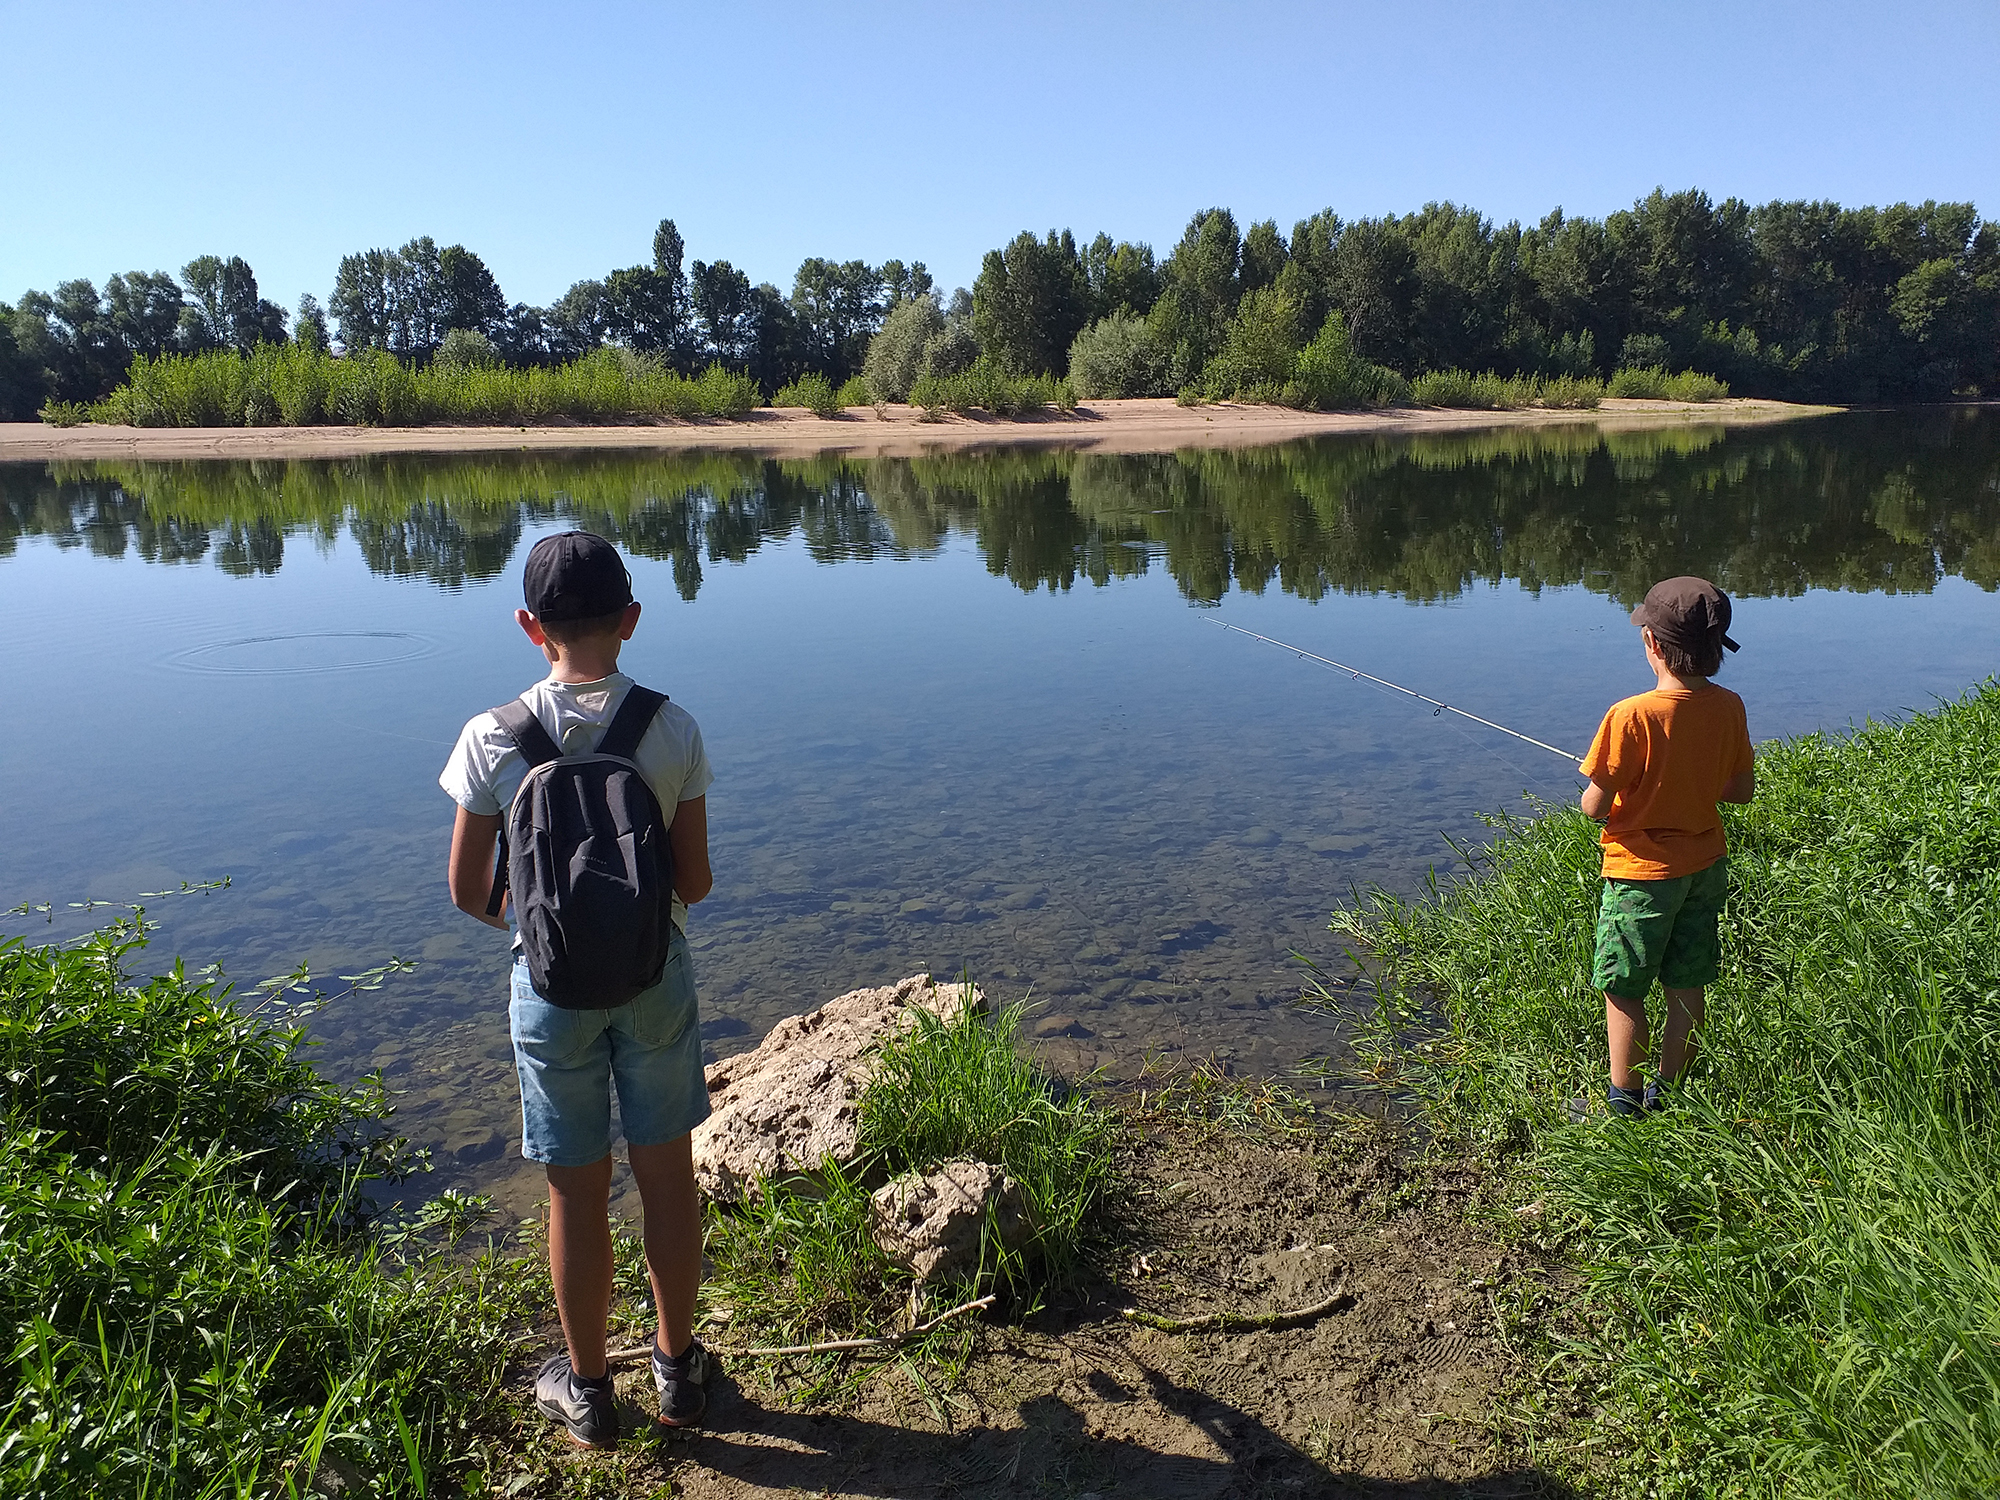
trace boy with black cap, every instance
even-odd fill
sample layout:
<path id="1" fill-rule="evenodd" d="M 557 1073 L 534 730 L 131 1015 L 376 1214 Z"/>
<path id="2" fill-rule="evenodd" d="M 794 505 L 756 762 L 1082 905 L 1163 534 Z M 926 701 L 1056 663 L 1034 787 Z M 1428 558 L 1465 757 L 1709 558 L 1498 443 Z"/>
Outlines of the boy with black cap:
<path id="1" fill-rule="evenodd" d="M 694 983 L 683 931 L 686 907 L 711 890 L 704 796 L 712 778 L 698 727 L 687 713 L 617 671 L 619 653 L 641 617 L 627 569 L 612 543 L 589 532 L 568 532 L 540 540 L 528 556 L 518 625 L 551 665 L 550 674 L 513 704 L 476 716 L 465 726 L 439 782 L 458 804 L 448 868 L 455 906 L 496 928 L 508 927 L 495 886 L 495 842 L 525 783 L 546 783 L 548 768 L 596 752 L 599 776 L 624 777 L 619 789 L 650 834 L 664 822 L 672 890 L 652 886 L 651 925 L 624 988 L 633 998 L 599 1010 L 603 995 L 565 993 L 553 985 L 535 893 L 517 892 L 523 931 L 516 936 L 509 1015 L 523 1107 L 523 1155 L 546 1167 L 551 1203 L 549 1256 L 567 1350 L 547 1361 L 536 1381 L 537 1406 L 587 1446 L 610 1447 L 619 1436 L 605 1349 L 614 1264 L 607 1203 L 612 1172 L 610 1088 L 615 1079 L 628 1159 L 644 1208 L 644 1245 L 658 1320 L 652 1363 L 665 1425 L 692 1426 L 705 1410 L 708 1361 L 692 1329 L 700 1273 L 701 1226 L 688 1132 L 708 1115 Z M 573 986 L 594 955 L 579 953 L 561 974 Z M 556 1005 L 535 988 L 530 958 L 539 963 Z M 627 853 L 646 836 L 621 821 Z M 671 913 L 671 931 L 659 931 L 662 906 Z"/>
<path id="2" fill-rule="evenodd" d="M 1742 699 L 1708 680 L 1738 643 L 1728 637 L 1731 601 L 1705 579 L 1683 576 L 1656 584 L 1633 614 L 1657 688 L 1611 706 L 1579 770 L 1591 780 L 1579 798 L 1584 815 L 1606 824 L 1601 836 L 1603 887 L 1595 937 L 1593 983 L 1604 993 L 1611 1074 L 1606 1098 L 1613 1115 L 1634 1116 L 1657 1106 L 1659 1086 L 1677 1078 L 1694 1055 L 1705 1014 L 1705 989 L 1719 974 L 1718 920 L 1727 889 L 1726 845 L 1717 802 L 1748 803 L 1755 793 L 1753 755 Z M 1655 977 L 1661 981 L 1667 1001 L 1667 1023 L 1655 1077 L 1641 1088 L 1637 1068 L 1646 1060 L 1649 1038 L 1645 1002 Z"/>

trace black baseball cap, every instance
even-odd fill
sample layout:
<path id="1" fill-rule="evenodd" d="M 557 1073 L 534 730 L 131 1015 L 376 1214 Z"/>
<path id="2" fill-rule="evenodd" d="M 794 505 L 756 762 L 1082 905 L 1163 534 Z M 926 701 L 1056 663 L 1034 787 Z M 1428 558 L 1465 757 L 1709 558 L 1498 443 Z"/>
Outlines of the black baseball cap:
<path id="1" fill-rule="evenodd" d="M 621 610 L 633 601 L 630 575 L 613 542 L 587 531 L 570 531 L 543 538 L 532 549 L 524 567 L 524 594 L 526 609 L 541 621 L 565 621 L 598 618 Z"/>
<path id="2" fill-rule="evenodd" d="M 1735 653 L 1740 646 L 1726 634 L 1733 612 L 1728 596 L 1705 579 L 1684 575 L 1657 583 L 1630 616 L 1633 624 L 1652 628 L 1656 638 L 1698 657 L 1719 638 L 1720 645 Z"/>

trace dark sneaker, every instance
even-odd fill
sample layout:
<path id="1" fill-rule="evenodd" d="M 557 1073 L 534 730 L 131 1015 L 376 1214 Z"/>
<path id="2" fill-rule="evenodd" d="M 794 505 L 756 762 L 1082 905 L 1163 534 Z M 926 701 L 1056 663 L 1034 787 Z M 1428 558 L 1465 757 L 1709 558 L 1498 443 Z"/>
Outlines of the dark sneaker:
<path id="1" fill-rule="evenodd" d="M 567 1352 L 552 1356 L 540 1369 L 535 1384 L 536 1406 L 543 1415 L 564 1424 L 573 1441 L 591 1448 L 615 1447 L 619 1434 L 612 1384 L 608 1374 L 595 1382 L 580 1382 L 573 1373 Z"/>
<path id="2" fill-rule="evenodd" d="M 696 1339 L 682 1356 L 670 1357 L 654 1342 L 651 1364 L 660 1403 L 660 1422 L 666 1426 L 677 1428 L 698 1425 L 707 1406 L 706 1384 L 711 1370 L 710 1355 Z"/>
<path id="3" fill-rule="evenodd" d="M 1637 1118 L 1645 1112 L 1643 1091 L 1623 1089 L 1614 1084 L 1608 1084 L 1606 1098 L 1609 1111 L 1614 1117 Z"/>

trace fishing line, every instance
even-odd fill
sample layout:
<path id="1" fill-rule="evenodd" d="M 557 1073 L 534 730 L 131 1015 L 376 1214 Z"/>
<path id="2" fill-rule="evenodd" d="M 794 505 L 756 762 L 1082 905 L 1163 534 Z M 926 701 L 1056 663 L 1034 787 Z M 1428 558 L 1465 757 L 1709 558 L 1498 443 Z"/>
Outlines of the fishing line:
<path id="1" fill-rule="evenodd" d="M 1582 757 L 1488 719 L 1334 659 L 1311 652 L 1286 642 L 1210 617 L 1201 617 L 1208 623 L 1291 652 L 1301 658 L 1432 705 L 1436 716 L 1448 712 L 1560 756 L 1574 764 Z"/>

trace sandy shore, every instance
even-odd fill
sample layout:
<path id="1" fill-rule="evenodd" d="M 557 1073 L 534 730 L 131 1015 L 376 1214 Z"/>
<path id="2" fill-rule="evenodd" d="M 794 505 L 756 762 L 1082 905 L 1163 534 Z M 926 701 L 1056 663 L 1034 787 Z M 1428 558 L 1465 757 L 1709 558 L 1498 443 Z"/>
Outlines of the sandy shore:
<path id="1" fill-rule="evenodd" d="M 1582 422 L 1608 429 L 1701 424 L 1747 425 L 1821 414 L 1836 408 L 1742 399 L 1695 405 L 1662 401 L 1606 400 L 1596 412 L 1404 409 L 1349 413 L 1309 413 L 1233 403 L 1186 409 L 1167 399 L 1097 401 L 1067 413 L 1020 420 L 955 417 L 926 422 L 919 407 L 854 408 L 828 420 L 799 409 L 761 409 L 744 420 L 607 426 L 360 428 L 140 428 L 88 425 L 64 429 L 33 423 L 0 423 L 0 460 L 346 457 L 378 453 L 588 449 L 727 450 L 790 456 L 837 451 L 858 456 L 902 456 L 1005 445 L 1060 446 L 1115 453 L 1258 445 L 1323 434 L 1400 434 Z"/>

